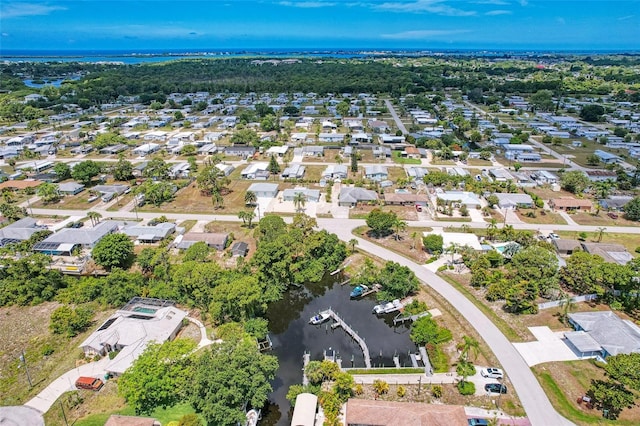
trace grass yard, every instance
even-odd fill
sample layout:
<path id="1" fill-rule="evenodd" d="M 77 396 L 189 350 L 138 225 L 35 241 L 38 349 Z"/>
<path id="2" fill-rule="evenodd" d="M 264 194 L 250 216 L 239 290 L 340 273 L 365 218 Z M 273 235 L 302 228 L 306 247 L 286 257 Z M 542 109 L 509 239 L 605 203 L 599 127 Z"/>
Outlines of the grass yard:
<path id="1" fill-rule="evenodd" d="M 318 165 L 312 165 L 310 166 L 305 166 L 304 180 L 308 182 L 319 182 L 322 178 L 322 173 L 326 167 Z"/>
<path id="2" fill-rule="evenodd" d="M 246 209 L 244 201 L 245 194 L 249 186 L 255 182 L 244 180 L 232 180 L 228 187 L 230 192 L 224 196 L 224 207 L 214 211 L 211 197 L 202 195 L 195 181 L 177 192 L 173 201 L 165 203 L 158 207 L 147 204 L 138 210 L 148 212 L 171 213 L 182 213 L 187 212 L 191 213 L 226 214 L 235 214 Z"/>
<path id="3" fill-rule="evenodd" d="M 553 405 L 561 414 L 578 425 L 617 425 L 628 426 L 637 425 L 640 417 L 640 407 L 636 406 L 631 409 L 626 409 L 622 411 L 620 416 L 616 421 L 604 419 L 601 412 L 593 408 L 589 409 L 585 404 L 578 404 L 577 400 L 585 394 L 592 379 L 603 379 L 604 371 L 592 362 L 586 361 L 560 362 L 547 363 L 533 367 L 532 369 Z"/>
<path id="4" fill-rule="evenodd" d="M 407 227 L 405 231 L 401 231 L 397 240 L 394 234 L 380 238 L 373 238 L 368 235 L 369 227 L 363 226 L 356 229 L 352 232 L 362 238 L 391 250 L 421 264 L 427 261 L 430 257 L 422 248 L 422 237 L 423 233 L 432 231 L 432 228 L 426 227 L 419 228 Z"/>
<path id="5" fill-rule="evenodd" d="M 624 226 L 635 227 L 640 226 L 639 222 L 625 219 L 624 214 L 620 212 L 615 213 L 618 217 L 614 219 L 607 215 L 607 211 L 601 210 L 598 215 L 585 212 L 579 212 L 571 214 L 571 218 L 576 222 L 581 225 L 606 226 Z M 639 239 L 639 245 L 640 243 L 640 237 Z"/>
<path id="6" fill-rule="evenodd" d="M 407 175 L 403 167 L 389 167 L 387 168 L 388 172 L 388 180 L 390 180 L 393 182 L 397 182 L 398 179 L 407 177 Z"/>
<path id="7" fill-rule="evenodd" d="M 467 159 L 467 164 L 470 166 L 475 166 L 484 168 L 487 167 L 492 166 L 492 162 L 480 159 Z"/>
<path id="8" fill-rule="evenodd" d="M 41 199 L 32 205 L 33 208 L 39 208 L 67 210 L 87 210 L 100 203 L 102 201 L 99 197 L 93 202 L 89 203 L 88 200 L 91 194 L 86 190 L 76 195 L 71 195 L 62 197 L 59 202 L 46 204 Z"/>
<path id="9" fill-rule="evenodd" d="M 393 162 L 403 165 L 407 164 L 410 165 L 420 165 L 422 160 L 418 159 L 402 157 L 400 151 L 392 151 L 392 158 Z"/>
<path id="10" fill-rule="evenodd" d="M 507 221 L 514 213 L 523 222 L 533 224 L 552 224 L 565 225 L 567 224 L 560 214 L 552 212 L 548 210 L 540 209 L 528 209 L 520 208 L 515 211 L 509 211 L 507 214 Z M 526 214 L 532 214 L 536 217 L 530 217 Z"/>
<path id="11" fill-rule="evenodd" d="M 414 207 L 410 206 L 397 206 L 363 205 L 359 205 L 349 210 L 349 217 L 352 219 L 364 219 L 373 209 L 379 208 L 386 212 L 395 212 L 401 220 L 409 221 L 413 221 L 417 220 L 417 213 Z"/>
<path id="12" fill-rule="evenodd" d="M 42 390 L 54 379 L 69 370 L 76 367 L 76 362 L 82 354 L 78 346 L 93 330 L 96 324 L 103 322 L 113 311 L 102 311 L 95 314 L 93 324 L 87 331 L 71 339 L 52 334 L 49 330 L 50 314 L 61 305 L 52 301 L 34 306 L 21 307 L 13 306 L 0 308 L 0 338 L 2 342 L 2 350 L 0 354 L 0 405 L 17 405 L 22 404 Z M 29 389 L 27 378 L 23 368 L 19 368 L 19 354 L 24 350 L 29 370 L 34 387 Z M 54 350 L 50 355 L 44 355 L 45 349 Z"/>

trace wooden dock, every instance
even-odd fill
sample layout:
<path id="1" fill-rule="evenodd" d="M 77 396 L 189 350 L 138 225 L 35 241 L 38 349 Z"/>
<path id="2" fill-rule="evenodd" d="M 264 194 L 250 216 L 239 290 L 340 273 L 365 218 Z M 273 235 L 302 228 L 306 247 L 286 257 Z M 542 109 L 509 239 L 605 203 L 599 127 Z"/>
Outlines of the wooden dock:
<path id="1" fill-rule="evenodd" d="M 362 298 L 368 295 L 376 292 L 380 290 L 381 289 L 381 285 L 379 284 L 374 284 L 371 289 L 368 290 L 361 294 L 358 298 Z"/>
<path id="2" fill-rule="evenodd" d="M 431 315 L 431 313 L 427 311 L 414 315 L 409 316 L 405 316 L 401 313 L 396 316 L 393 320 L 394 326 L 398 324 L 401 324 L 407 321 L 411 321 L 411 322 L 415 321 L 420 318 Z"/>
<path id="3" fill-rule="evenodd" d="M 310 361 L 310 353 L 306 351 L 303 355 L 303 378 L 302 383 L 303 381 L 303 386 L 307 386 L 309 383 L 309 381 L 307 377 L 305 372 L 306 368 Z"/>
<path id="4" fill-rule="evenodd" d="M 335 275 L 342 271 L 344 269 L 351 263 L 351 259 L 350 258 L 347 262 L 336 270 L 330 273 L 331 276 Z"/>
<path id="5" fill-rule="evenodd" d="M 345 331 L 348 334 L 358 343 L 361 348 L 363 352 L 365 365 L 366 368 L 371 368 L 371 362 L 369 350 L 363 338 L 362 338 L 343 320 L 330 308 L 327 311 L 335 322 L 332 326 L 332 328 L 342 327 Z"/>

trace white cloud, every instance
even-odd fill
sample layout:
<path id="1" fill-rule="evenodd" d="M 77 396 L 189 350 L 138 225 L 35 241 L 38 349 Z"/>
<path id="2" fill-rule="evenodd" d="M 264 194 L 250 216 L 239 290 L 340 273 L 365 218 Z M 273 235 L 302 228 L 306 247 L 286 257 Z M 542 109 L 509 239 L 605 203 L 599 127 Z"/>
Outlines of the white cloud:
<path id="1" fill-rule="evenodd" d="M 556 17 L 556 19 L 555 19 L 557 23 L 561 25 L 565 25 L 566 24 L 566 20 L 562 17 Z"/>
<path id="2" fill-rule="evenodd" d="M 524 7 L 528 5 L 528 0 L 520 0 L 521 7 L 522 6 Z"/>
<path id="3" fill-rule="evenodd" d="M 618 21 L 623 21 L 631 19 L 635 17 L 635 15 L 629 15 L 625 16 L 618 18 Z"/>
<path id="4" fill-rule="evenodd" d="M 509 5 L 510 3 L 506 1 L 502 0 L 478 0 L 471 2 L 475 4 L 492 5 L 496 5 L 500 6 L 501 5 Z"/>
<path id="5" fill-rule="evenodd" d="M 385 39 L 406 40 L 419 39 L 430 38 L 434 38 L 458 34 L 467 33 L 471 30 L 414 30 L 412 31 L 406 31 L 397 33 L 383 34 L 380 36 Z"/>
<path id="6" fill-rule="evenodd" d="M 8 2 L 0 6 L 0 19 L 5 19 L 29 16 L 47 15 L 55 11 L 62 10 L 66 10 L 66 8 L 62 6 L 57 6 L 42 4 L 20 3 L 12 3 Z"/>
<path id="7" fill-rule="evenodd" d="M 476 15 L 476 11 L 458 9 L 446 4 L 444 0 L 418 0 L 411 2 L 388 2 L 372 6 L 376 9 L 398 12 L 404 12 L 429 13 L 447 16 L 471 16 Z"/>
<path id="8" fill-rule="evenodd" d="M 282 1 L 277 4 L 284 6 L 303 8 L 318 8 L 335 6 L 337 4 L 333 2 L 315 1 Z"/>
<path id="9" fill-rule="evenodd" d="M 512 12 L 508 10 L 493 10 L 485 13 L 485 15 L 489 16 L 508 15 L 512 14 Z"/>
<path id="10" fill-rule="evenodd" d="M 4 32 L 0 35 L 3 37 L 9 37 L 9 34 L 5 32 Z"/>

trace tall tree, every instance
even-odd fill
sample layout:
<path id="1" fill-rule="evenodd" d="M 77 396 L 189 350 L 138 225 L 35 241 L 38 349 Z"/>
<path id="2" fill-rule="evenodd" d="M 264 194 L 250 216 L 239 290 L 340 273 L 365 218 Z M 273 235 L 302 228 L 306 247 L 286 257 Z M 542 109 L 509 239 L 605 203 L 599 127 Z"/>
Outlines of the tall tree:
<path id="1" fill-rule="evenodd" d="M 280 167 L 274 155 L 272 154 L 267 168 L 270 173 L 275 176 L 276 175 L 280 172 Z"/>
<path id="2" fill-rule="evenodd" d="M 274 378 L 278 365 L 277 359 L 273 356 L 260 353 L 253 340 L 230 340 L 214 346 L 202 355 L 197 365 L 195 375 L 192 383 L 190 403 L 205 419 L 207 423 L 223 426 L 233 426 L 246 421 L 244 407 L 262 407 L 266 401 L 272 388 L 269 382 Z"/>
<path id="3" fill-rule="evenodd" d="M 101 166 L 97 163 L 91 160 L 86 160 L 74 166 L 71 172 L 72 178 L 85 185 L 91 184 L 91 180 L 101 172 Z"/>
<path id="4" fill-rule="evenodd" d="M 122 267 L 129 263 L 133 257 L 133 243 L 127 235 L 118 233 L 106 235 L 98 242 L 93 249 L 91 255 L 95 263 L 108 269 L 115 267 Z"/>

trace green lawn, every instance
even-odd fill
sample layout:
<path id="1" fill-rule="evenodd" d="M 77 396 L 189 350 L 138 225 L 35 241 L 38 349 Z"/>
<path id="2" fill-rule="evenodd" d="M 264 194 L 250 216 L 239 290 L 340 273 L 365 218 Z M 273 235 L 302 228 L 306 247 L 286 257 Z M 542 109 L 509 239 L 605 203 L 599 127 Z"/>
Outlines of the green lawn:
<path id="1" fill-rule="evenodd" d="M 421 160 L 420 159 L 408 158 L 402 157 L 400 151 L 392 151 L 392 160 L 396 163 L 403 165 L 406 164 L 416 165 L 420 165 L 421 164 Z"/>
<path id="2" fill-rule="evenodd" d="M 177 421 L 184 415 L 193 413 L 195 412 L 189 404 L 184 403 L 164 409 L 162 408 L 157 409 L 147 416 L 157 419 L 163 426 L 172 421 Z M 78 420 L 73 424 L 76 426 L 103 426 L 111 414 L 131 415 L 129 416 L 136 415 L 132 408 L 127 407 L 123 409 L 117 410 L 110 412 L 91 415 Z"/>

